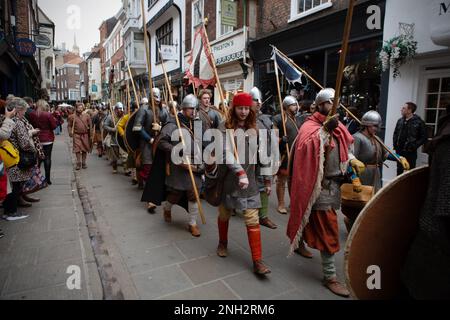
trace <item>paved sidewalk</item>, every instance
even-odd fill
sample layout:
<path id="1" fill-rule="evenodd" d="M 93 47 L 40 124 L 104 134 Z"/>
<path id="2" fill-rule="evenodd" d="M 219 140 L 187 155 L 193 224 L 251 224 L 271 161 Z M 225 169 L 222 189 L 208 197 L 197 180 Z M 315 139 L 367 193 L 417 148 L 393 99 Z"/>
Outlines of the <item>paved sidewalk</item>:
<path id="1" fill-rule="evenodd" d="M 6 235 L 0 241 L 0 299 L 103 299 L 102 286 L 89 238 L 84 215 L 75 184 L 70 152 L 64 136 L 57 136 L 53 150 L 52 179 L 53 185 L 33 195 L 39 197 L 41 201 L 26 209 L 18 209 L 31 216 L 27 219 L 15 222 L 0 221 L 0 227 Z M 73 266 L 81 272 L 81 289 L 68 290 L 67 280 L 73 273 L 67 273 L 69 266 Z"/>

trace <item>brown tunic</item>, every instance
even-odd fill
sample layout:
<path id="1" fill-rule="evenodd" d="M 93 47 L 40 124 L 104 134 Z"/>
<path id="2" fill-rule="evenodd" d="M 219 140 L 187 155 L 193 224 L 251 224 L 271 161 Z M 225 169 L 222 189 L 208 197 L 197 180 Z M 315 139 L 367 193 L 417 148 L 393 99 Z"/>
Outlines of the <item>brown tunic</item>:
<path id="1" fill-rule="evenodd" d="M 69 117 L 68 124 L 68 129 L 71 136 L 73 132 L 73 153 L 87 153 L 91 152 L 91 137 L 90 133 L 92 128 L 92 124 L 90 116 L 86 114 L 79 115 L 75 114 Z"/>

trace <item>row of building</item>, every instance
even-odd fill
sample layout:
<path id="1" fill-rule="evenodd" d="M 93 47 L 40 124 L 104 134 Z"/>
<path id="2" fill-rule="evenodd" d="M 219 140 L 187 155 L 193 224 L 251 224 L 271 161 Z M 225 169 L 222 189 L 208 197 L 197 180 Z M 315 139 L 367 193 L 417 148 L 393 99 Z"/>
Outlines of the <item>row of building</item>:
<path id="1" fill-rule="evenodd" d="M 230 93 L 240 90 L 248 91 L 255 85 L 260 88 L 268 105 L 276 105 L 276 84 L 271 45 L 276 46 L 324 86 L 335 86 L 343 32 L 349 1 L 344 0 L 145 0 L 145 13 L 152 68 L 152 75 L 155 85 L 163 89 L 164 83 L 162 66 L 157 52 L 158 44 L 174 46 L 175 58 L 164 62 L 171 81 L 172 90 L 179 99 L 192 90 L 185 76 L 195 32 L 204 20 L 208 19 L 207 31 L 224 92 Z M 392 145 L 392 137 L 401 107 L 407 101 L 416 102 L 419 107 L 417 114 L 425 120 L 431 138 L 436 131 L 438 120 L 450 103 L 450 1 L 438 0 L 356 0 L 346 68 L 344 74 L 342 101 L 348 106 L 356 107 L 361 113 L 374 108 L 381 113 L 385 122 L 382 133 L 388 145 Z M 113 28 L 111 19 L 105 22 L 100 30 L 112 28 L 111 32 L 102 33 L 102 42 L 105 48 L 101 52 L 103 89 L 108 88 L 107 80 L 114 81 L 115 93 L 126 89 L 127 74 L 125 69 L 129 63 L 137 84 L 148 89 L 142 17 L 140 0 L 123 0 L 123 6 L 113 21 L 117 20 Z M 378 57 L 384 43 L 397 36 L 409 34 L 418 43 L 417 52 L 413 62 L 400 67 L 401 77 L 394 77 L 393 71 L 383 72 Z M 296 88 L 300 99 L 314 98 L 319 88 L 310 81 L 303 79 L 303 85 L 294 87 L 283 81 L 281 85 L 284 95 Z M 395 164 L 384 170 L 384 180 L 390 180 L 396 175 Z M 427 154 L 419 152 L 418 164 L 427 163 Z M 219 103 L 217 87 L 215 93 L 215 104 Z M 109 76 L 113 69 L 114 77 Z"/>
<path id="2" fill-rule="evenodd" d="M 335 86 L 341 42 L 349 0 L 145 0 L 144 7 L 154 85 L 164 89 L 163 69 L 157 50 L 159 44 L 169 46 L 172 58 L 164 63 L 170 78 L 172 92 L 179 100 L 193 90 L 185 76 L 196 30 L 208 18 L 207 32 L 224 93 L 231 94 L 239 90 L 249 91 L 255 85 L 261 89 L 267 105 L 276 105 L 276 84 L 271 45 L 276 46 L 324 86 Z M 356 2 L 346 68 L 344 74 L 342 100 L 348 106 L 354 106 L 362 112 L 371 109 L 379 110 L 385 121 L 383 133 L 389 145 L 401 107 L 406 101 L 415 101 L 419 107 L 418 113 L 426 122 L 430 135 L 435 133 L 438 119 L 450 102 L 450 2 L 443 0 L 361 0 Z M 2 96 L 13 91 L 26 96 L 36 94 L 41 87 L 48 90 L 50 98 L 57 101 L 87 100 L 92 101 L 125 100 L 129 66 L 138 89 L 143 93 L 149 89 L 141 5 L 141 0 L 123 0 L 121 8 L 115 16 L 104 21 L 99 28 L 100 43 L 81 57 L 75 43 L 71 52 L 64 49 L 39 49 L 31 56 L 17 55 L 17 38 L 28 38 L 36 42 L 33 33 L 46 34 L 53 41 L 54 25 L 33 0 L 0 0 L 0 83 Z M 384 42 L 408 32 L 418 44 L 414 62 L 401 66 L 401 77 L 394 78 L 393 72 L 382 72 L 378 57 Z M 293 86 L 282 80 L 281 85 L 284 95 L 296 89 L 300 99 L 313 98 L 319 88 L 305 78 L 302 85 Z M 385 171 L 387 180 L 395 175 L 394 168 Z M 420 153 L 418 163 L 427 161 L 425 154 Z M 217 104 L 218 92 L 216 88 L 215 95 Z"/>

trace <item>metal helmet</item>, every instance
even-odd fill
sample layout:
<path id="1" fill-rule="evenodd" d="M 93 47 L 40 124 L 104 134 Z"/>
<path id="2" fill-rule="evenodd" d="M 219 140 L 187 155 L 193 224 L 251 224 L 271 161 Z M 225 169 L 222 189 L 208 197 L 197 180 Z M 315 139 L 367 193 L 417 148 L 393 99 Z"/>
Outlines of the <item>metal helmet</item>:
<path id="1" fill-rule="evenodd" d="M 159 88 L 153 88 L 152 90 L 152 94 L 154 98 L 157 102 L 160 102 L 161 100 L 161 92 Z"/>
<path id="2" fill-rule="evenodd" d="M 317 107 L 323 103 L 328 102 L 332 103 L 334 99 L 335 95 L 335 90 L 332 88 L 325 88 L 319 92 L 316 98 L 315 103 Z"/>
<path id="3" fill-rule="evenodd" d="M 370 126 L 372 125 L 377 126 L 381 126 L 382 122 L 382 118 L 380 114 L 378 112 L 371 110 L 373 111 L 369 111 L 362 116 L 361 122 L 363 126 Z"/>
<path id="4" fill-rule="evenodd" d="M 198 99 L 192 94 L 188 94 L 184 99 L 181 106 L 183 108 L 181 109 L 186 109 L 190 108 L 191 109 L 197 109 L 199 104 Z"/>
<path id="5" fill-rule="evenodd" d="M 117 102 L 115 106 L 115 109 L 117 109 L 121 111 L 124 111 L 124 107 L 122 103 L 121 102 Z"/>
<path id="6" fill-rule="evenodd" d="M 256 87 L 255 87 L 251 89 L 250 93 L 252 97 L 253 101 L 256 101 L 261 104 L 262 102 L 262 94 L 260 90 Z"/>
<path id="7" fill-rule="evenodd" d="M 148 104 L 149 102 L 149 100 L 148 99 L 144 97 L 144 98 L 141 99 L 141 104 Z"/>
<path id="8" fill-rule="evenodd" d="M 289 95 L 288 97 L 287 95 L 283 101 L 283 108 L 286 109 L 290 106 L 296 104 L 294 105 L 298 105 L 298 102 L 296 98 L 292 96 Z"/>

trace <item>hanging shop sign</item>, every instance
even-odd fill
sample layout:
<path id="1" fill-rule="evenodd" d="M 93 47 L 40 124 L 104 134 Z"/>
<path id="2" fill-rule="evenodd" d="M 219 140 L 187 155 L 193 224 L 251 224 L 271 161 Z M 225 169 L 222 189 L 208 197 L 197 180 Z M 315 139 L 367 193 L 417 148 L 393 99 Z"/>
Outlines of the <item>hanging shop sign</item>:
<path id="1" fill-rule="evenodd" d="M 52 43 L 49 37 L 45 35 L 39 34 L 34 36 L 36 37 L 34 38 L 35 42 L 37 48 L 44 49 L 48 49 L 52 47 Z"/>
<path id="2" fill-rule="evenodd" d="M 15 47 L 18 54 L 22 56 L 27 56 L 29 57 L 34 55 L 36 51 L 36 47 L 35 43 L 31 40 L 27 38 L 19 38 L 17 39 L 16 40 Z"/>

